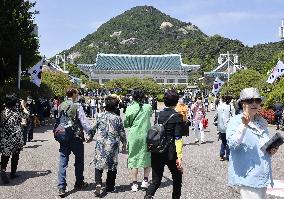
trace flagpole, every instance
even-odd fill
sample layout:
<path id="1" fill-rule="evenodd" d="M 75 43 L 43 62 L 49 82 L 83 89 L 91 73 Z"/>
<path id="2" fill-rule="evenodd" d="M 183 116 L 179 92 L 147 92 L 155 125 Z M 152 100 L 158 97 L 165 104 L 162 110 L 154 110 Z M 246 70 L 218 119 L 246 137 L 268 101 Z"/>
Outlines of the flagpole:
<path id="1" fill-rule="evenodd" d="M 21 54 L 19 54 L 19 58 L 18 69 L 18 80 L 17 85 L 19 90 L 20 90 L 20 86 L 21 76 Z"/>
<path id="2" fill-rule="evenodd" d="M 228 66 L 228 81 L 229 83 L 230 75 L 230 55 L 228 50 L 227 52 L 227 56 L 228 60 L 227 58 Z"/>

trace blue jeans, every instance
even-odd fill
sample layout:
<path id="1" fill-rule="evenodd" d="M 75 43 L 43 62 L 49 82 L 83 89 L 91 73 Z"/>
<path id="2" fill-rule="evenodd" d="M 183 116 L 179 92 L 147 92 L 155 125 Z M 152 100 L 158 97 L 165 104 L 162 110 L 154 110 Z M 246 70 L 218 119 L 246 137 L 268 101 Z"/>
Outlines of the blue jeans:
<path id="1" fill-rule="evenodd" d="M 91 106 L 90 111 L 90 115 L 91 117 L 95 117 L 96 111 L 96 107 L 95 106 Z"/>
<path id="2" fill-rule="evenodd" d="M 58 177 L 58 188 L 62 188 L 65 190 L 67 185 L 66 180 L 66 170 L 68 166 L 69 156 L 72 151 L 75 156 L 75 165 L 74 163 L 75 169 L 75 174 L 76 180 L 75 185 L 80 185 L 84 180 L 83 172 L 84 170 L 84 145 L 82 139 L 75 137 L 71 142 L 67 143 L 60 143 L 60 150 L 59 148 L 60 156 L 59 166 Z"/>
<path id="3" fill-rule="evenodd" d="M 229 147 L 227 143 L 226 137 L 226 133 L 220 133 L 220 139 L 222 140 L 220 152 L 220 157 L 226 157 L 224 158 L 229 159 L 230 151 Z"/>

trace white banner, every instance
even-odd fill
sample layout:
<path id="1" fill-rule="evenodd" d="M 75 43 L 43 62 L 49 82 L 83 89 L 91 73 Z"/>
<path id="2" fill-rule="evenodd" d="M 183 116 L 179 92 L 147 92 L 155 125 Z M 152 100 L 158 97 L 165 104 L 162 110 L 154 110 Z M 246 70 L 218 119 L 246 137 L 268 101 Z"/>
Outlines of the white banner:
<path id="1" fill-rule="evenodd" d="M 213 86 L 212 93 L 216 96 L 224 83 L 224 82 L 217 77 L 216 76 Z"/>
<path id="2" fill-rule="evenodd" d="M 274 68 L 272 72 L 268 78 L 267 83 L 268 83 L 272 84 L 277 78 L 282 76 L 284 73 L 284 64 L 283 62 L 279 60 L 277 63 L 277 64 Z"/>
<path id="3" fill-rule="evenodd" d="M 41 83 L 41 78 L 43 63 L 43 59 L 40 61 L 34 66 L 28 70 L 28 72 L 31 76 L 31 80 L 30 81 L 37 85 L 39 88 Z"/>

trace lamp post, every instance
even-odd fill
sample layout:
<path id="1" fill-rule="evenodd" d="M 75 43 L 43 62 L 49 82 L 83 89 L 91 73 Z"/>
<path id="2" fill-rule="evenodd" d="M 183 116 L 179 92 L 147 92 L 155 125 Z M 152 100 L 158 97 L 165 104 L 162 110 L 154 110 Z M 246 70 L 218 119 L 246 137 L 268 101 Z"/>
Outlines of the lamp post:
<path id="1" fill-rule="evenodd" d="M 90 70 L 89 81 L 91 81 L 91 78 L 93 70 L 91 68 Z"/>
<path id="2" fill-rule="evenodd" d="M 281 26 L 279 28 L 279 35 L 280 39 L 284 39 L 284 19 L 282 19 Z"/>
<path id="3" fill-rule="evenodd" d="M 220 65 L 227 64 L 228 82 L 230 78 L 230 73 L 234 72 L 235 69 L 236 71 L 235 64 L 239 63 L 238 62 L 238 55 L 236 54 L 230 54 L 228 50 L 226 54 L 220 54 L 218 58 L 218 62 Z"/>
<path id="4" fill-rule="evenodd" d="M 60 61 L 60 60 L 63 61 L 63 69 L 65 73 L 68 73 L 68 71 L 66 71 L 66 58 L 65 53 L 64 51 L 63 55 L 57 54 L 56 56 L 56 60 L 55 61 L 56 65 L 58 65 L 59 67 Z"/>

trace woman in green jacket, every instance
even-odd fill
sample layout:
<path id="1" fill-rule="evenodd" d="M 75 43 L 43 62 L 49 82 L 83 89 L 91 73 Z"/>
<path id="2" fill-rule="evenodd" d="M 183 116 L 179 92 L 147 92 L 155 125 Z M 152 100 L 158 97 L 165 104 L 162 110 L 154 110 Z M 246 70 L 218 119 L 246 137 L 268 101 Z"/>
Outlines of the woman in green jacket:
<path id="1" fill-rule="evenodd" d="M 132 191 L 138 191 L 137 174 L 138 176 L 138 168 L 144 168 L 144 180 L 142 181 L 141 188 L 143 190 L 147 189 L 148 185 L 148 178 L 151 168 L 151 156 L 147 149 L 146 141 L 147 133 L 151 125 L 150 120 L 152 114 L 152 110 L 151 105 L 147 104 L 142 104 L 145 98 L 145 94 L 143 90 L 139 89 L 135 89 L 132 93 L 133 101 L 131 105 L 126 109 L 126 112 L 124 124 L 125 128 L 130 128 L 128 135 L 128 168 L 130 168 L 132 172 L 133 182 L 132 187 Z"/>

